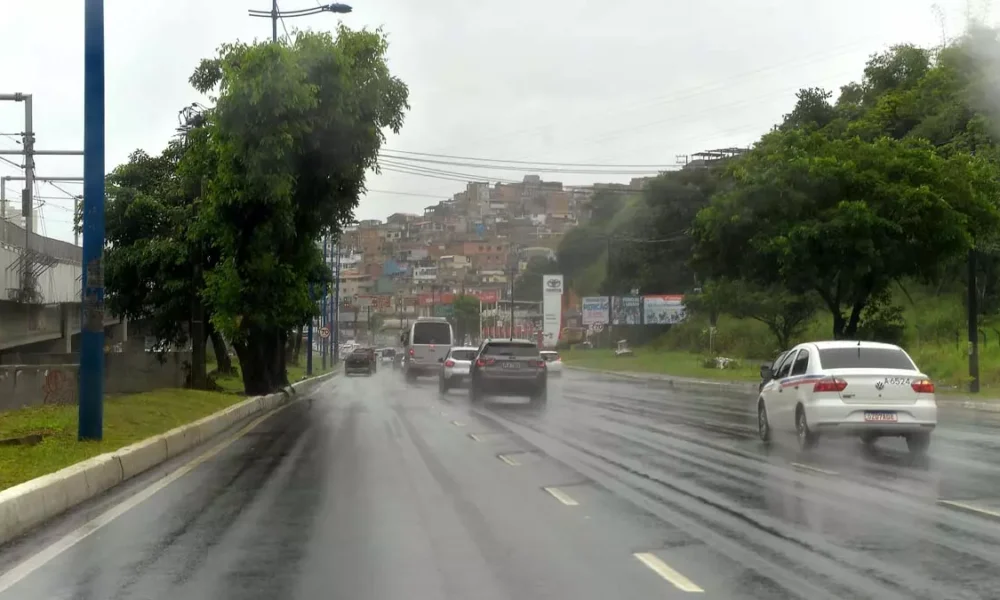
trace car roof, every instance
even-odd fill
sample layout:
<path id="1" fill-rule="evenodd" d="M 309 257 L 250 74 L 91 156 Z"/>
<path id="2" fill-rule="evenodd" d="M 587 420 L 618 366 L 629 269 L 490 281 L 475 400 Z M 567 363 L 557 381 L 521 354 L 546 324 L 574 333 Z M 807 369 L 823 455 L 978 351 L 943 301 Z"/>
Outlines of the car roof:
<path id="1" fill-rule="evenodd" d="M 456 346 L 451 348 L 451 351 L 461 350 L 464 351 L 475 351 L 479 348 L 476 347 L 468 346 Z"/>
<path id="2" fill-rule="evenodd" d="M 490 338 L 485 340 L 485 343 L 489 344 L 492 343 L 501 343 L 526 345 L 537 346 L 537 342 L 533 340 L 516 338 L 512 339 L 508 338 Z"/>
<path id="3" fill-rule="evenodd" d="M 879 342 L 865 341 L 833 340 L 823 341 L 808 342 L 821 350 L 825 349 L 848 348 L 861 348 L 901 350 L 899 346 L 892 344 Z"/>

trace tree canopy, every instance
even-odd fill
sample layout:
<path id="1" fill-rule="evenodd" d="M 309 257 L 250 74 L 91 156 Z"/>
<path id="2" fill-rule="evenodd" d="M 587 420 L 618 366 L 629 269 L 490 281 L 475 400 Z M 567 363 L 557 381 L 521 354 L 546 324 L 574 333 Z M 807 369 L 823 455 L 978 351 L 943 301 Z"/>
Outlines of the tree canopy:
<path id="1" fill-rule="evenodd" d="M 112 303 L 132 311 L 151 310 L 158 320 L 180 322 L 195 293 L 206 306 L 213 326 L 231 341 L 241 362 L 246 394 L 266 393 L 287 382 L 284 348 L 290 331 L 317 313 L 315 300 L 330 280 L 316 241 L 326 231 L 338 236 L 343 225 L 352 221 L 368 170 L 377 168 L 377 158 L 387 130 L 399 131 L 409 95 L 406 85 L 391 74 L 386 63 L 387 41 L 381 30 L 354 31 L 341 26 L 335 34 L 300 31 L 290 43 L 225 44 L 214 58 L 203 60 L 189 80 L 197 91 L 210 95 L 215 105 L 204 113 L 203 124 L 189 132 L 185 142 L 172 143 L 160 158 L 137 154 L 109 177 L 108 287 Z M 177 335 L 164 322 L 157 334 L 167 338 Z M 191 276 L 192 263 L 201 267 L 202 279 Z"/>

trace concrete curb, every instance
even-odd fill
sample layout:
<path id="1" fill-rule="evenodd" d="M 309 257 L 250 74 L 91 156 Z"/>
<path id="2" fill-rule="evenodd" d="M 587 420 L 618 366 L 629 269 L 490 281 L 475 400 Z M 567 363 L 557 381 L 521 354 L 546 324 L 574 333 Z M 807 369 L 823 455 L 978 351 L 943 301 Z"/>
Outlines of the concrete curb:
<path id="1" fill-rule="evenodd" d="M 0 544 L 5 543 L 73 507 L 104 492 L 141 473 L 209 440 L 254 416 L 264 414 L 290 401 L 296 396 L 314 391 L 318 385 L 339 374 L 335 371 L 292 384 L 282 392 L 251 398 L 196 421 L 112 452 L 99 455 L 57 471 L 0 491 Z"/>
<path id="2" fill-rule="evenodd" d="M 656 374 L 602 370 L 567 365 L 563 368 L 585 372 L 596 373 L 628 379 L 663 382 L 675 388 L 702 391 L 757 392 L 758 388 L 756 383 L 733 381 L 715 381 Z M 1000 413 L 1000 400 L 995 402 L 972 400 L 968 398 L 959 397 L 955 398 L 938 395 L 937 402 L 939 406 L 951 408 L 958 408 L 983 412 Z"/>

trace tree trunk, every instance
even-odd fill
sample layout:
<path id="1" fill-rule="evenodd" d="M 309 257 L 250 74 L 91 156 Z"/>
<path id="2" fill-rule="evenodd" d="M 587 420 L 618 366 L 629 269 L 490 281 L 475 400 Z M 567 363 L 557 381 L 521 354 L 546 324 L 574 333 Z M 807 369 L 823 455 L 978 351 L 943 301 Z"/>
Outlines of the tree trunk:
<path id="1" fill-rule="evenodd" d="M 285 370 L 284 349 L 283 342 L 287 338 L 287 334 L 282 335 L 280 331 L 251 328 L 245 341 L 234 345 L 242 367 L 241 371 L 246 395 L 251 396 L 266 395 L 287 384 L 287 374 Z"/>
<path id="2" fill-rule="evenodd" d="M 213 348 L 217 364 L 217 370 L 219 374 L 228 375 L 234 373 L 232 362 L 225 341 L 219 332 L 212 326 L 211 322 L 206 322 L 206 329 Z"/>

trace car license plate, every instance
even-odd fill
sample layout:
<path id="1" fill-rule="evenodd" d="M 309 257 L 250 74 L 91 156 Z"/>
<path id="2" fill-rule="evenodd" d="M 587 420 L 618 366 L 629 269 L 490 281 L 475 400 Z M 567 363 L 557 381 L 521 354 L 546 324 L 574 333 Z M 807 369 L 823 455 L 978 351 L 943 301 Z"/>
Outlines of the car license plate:
<path id="1" fill-rule="evenodd" d="M 505 369 L 519 369 L 520 367 L 520 363 L 516 362 L 504 362 L 502 366 Z"/>
<path id="2" fill-rule="evenodd" d="M 897 422 L 897 415 L 895 412 L 885 411 L 865 411 L 864 416 L 866 422 Z"/>

